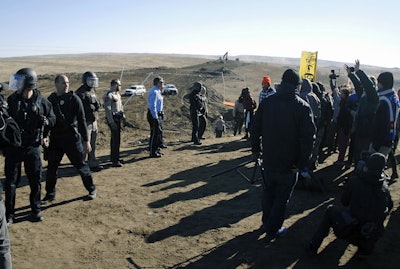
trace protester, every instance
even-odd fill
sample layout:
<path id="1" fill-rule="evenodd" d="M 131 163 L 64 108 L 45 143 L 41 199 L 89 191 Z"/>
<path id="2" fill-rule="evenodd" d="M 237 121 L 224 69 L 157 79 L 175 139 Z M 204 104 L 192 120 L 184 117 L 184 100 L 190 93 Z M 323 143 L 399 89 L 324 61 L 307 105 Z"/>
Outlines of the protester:
<path id="1" fill-rule="evenodd" d="M 387 186 L 384 182 L 382 175 L 386 163 L 386 159 L 384 155 L 380 153 L 374 153 L 368 158 L 362 174 L 351 177 L 345 185 L 345 188 L 341 198 L 341 204 L 347 208 L 342 208 L 338 205 L 333 204 L 328 206 L 318 228 L 312 238 L 307 250 L 311 255 L 316 255 L 323 240 L 329 233 L 331 226 L 337 238 L 343 239 L 358 247 L 357 254 L 364 255 L 368 255 L 373 252 L 375 243 L 382 235 L 384 231 L 384 221 L 390 211 L 393 207 L 393 203 Z"/>
<path id="2" fill-rule="evenodd" d="M 76 90 L 76 95 L 81 99 L 83 104 L 88 132 L 88 136 L 91 147 L 92 150 L 87 154 L 87 161 L 89 166 L 92 171 L 100 171 L 103 167 L 96 158 L 96 143 L 98 132 L 98 112 L 101 106 L 99 100 L 96 95 L 96 89 L 98 86 L 98 82 L 99 80 L 95 73 L 88 71 L 83 74 L 82 79 L 82 84 L 79 89 Z"/>
<path id="3" fill-rule="evenodd" d="M 162 156 L 161 148 L 167 147 L 163 143 L 162 134 L 163 136 L 163 126 L 162 124 L 164 115 L 163 108 L 163 97 L 162 95 L 164 79 L 158 76 L 153 79 L 153 86 L 150 90 L 148 95 L 147 104 L 148 110 L 147 115 L 147 119 L 149 123 L 150 127 L 150 133 L 149 146 L 150 158 L 158 158 Z"/>
<path id="4" fill-rule="evenodd" d="M 15 214 L 16 189 L 21 180 L 21 166 L 23 161 L 26 175 L 28 179 L 31 192 L 29 197 L 31 210 L 30 219 L 35 222 L 43 220 L 41 209 L 41 192 L 42 166 L 41 151 L 40 147 L 42 143 L 47 145 L 48 141 L 48 135 L 47 128 L 51 128 L 54 124 L 56 119 L 51 103 L 47 99 L 42 96 L 37 88 L 38 81 L 36 72 L 30 68 L 22 68 L 10 77 L 9 89 L 16 91 L 7 98 L 9 116 L 15 120 L 19 127 L 21 133 L 22 141 L 21 147 L 15 147 L 11 145 L 7 145 L 4 150 L 5 160 L 5 201 L 7 225 L 9 226 L 14 222 Z"/>
<path id="5" fill-rule="evenodd" d="M 359 99 L 354 125 L 355 129 L 354 140 L 354 163 L 357 164 L 363 151 L 369 151 L 372 140 L 372 126 L 376 111 L 379 103 L 379 99 L 374 81 L 363 72 L 360 68 L 360 61 L 356 59 L 354 67 L 351 67 L 345 64 L 345 67 L 347 74 L 354 86 Z"/>
<path id="6" fill-rule="evenodd" d="M 309 104 L 313 115 L 313 120 L 315 125 L 316 124 L 320 121 L 321 115 L 321 102 L 317 95 L 312 91 L 312 84 L 310 80 L 305 78 L 304 78 L 301 85 L 300 90 L 300 97 Z M 316 167 L 316 161 L 318 158 L 319 146 L 320 145 L 315 143 L 313 147 L 312 153 L 311 160 L 310 164 L 308 166 L 312 172 Z"/>
<path id="7" fill-rule="evenodd" d="M 338 152 L 339 150 L 338 158 L 335 164 L 344 165 L 345 154 L 350 143 L 351 129 L 352 129 L 353 119 L 350 108 L 349 107 L 348 100 L 350 93 L 347 89 L 343 89 L 341 93 L 341 100 L 339 106 L 339 113 L 337 117 L 338 135 Z"/>
<path id="8" fill-rule="evenodd" d="M 326 133 L 327 127 L 330 123 L 332 119 L 333 113 L 333 105 L 330 98 L 327 98 L 325 88 L 323 84 L 319 82 L 315 82 L 313 85 L 313 91 L 317 96 L 321 103 L 321 116 L 319 120 L 316 124 L 317 130 L 315 145 L 313 150 L 312 161 L 314 165 L 313 169 L 317 167 L 320 161 L 320 156 L 322 156 L 322 149 L 325 143 Z"/>
<path id="9" fill-rule="evenodd" d="M 260 91 L 259 98 L 259 104 L 261 104 L 262 100 L 269 97 L 271 95 L 276 93 L 276 90 L 271 86 L 273 85 L 272 82 L 271 78 L 268 76 L 264 76 L 261 83 L 262 86 L 262 90 Z"/>
<path id="10" fill-rule="evenodd" d="M 97 194 L 96 187 L 93 182 L 91 171 L 88 165 L 84 160 L 84 156 L 91 150 L 83 106 L 79 97 L 69 90 L 69 81 L 67 75 L 58 75 L 55 79 L 55 83 L 56 91 L 51 94 L 48 98 L 52 105 L 56 116 L 56 122 L 50 133 L 50 142 L 48 148 L 48 164 L 46 178 L 46 194 L 41 203 L 46 204 L 55 200 L 56 196 L 56 185 L 58 176 L 57 171 L 63 157 L 66 154 L 70 162 L 77 170 L 88 193 L 88 199 L 95 199 Z"/>
<path id="11" fill-rule="evenodd" d="M 111 132 L 110 147 L 110 158 L 113 167 L 122 167 L 122 164 L 120 158 L 121 129 L 125 115 L 124 113 L 121 96 L 119 92 L 121 88 L 121 82 L 117 79 L 113 79 L 110 83 L 110 88 L 105 94 L 103 98 L 104 100 L 104 105 L 106 116 L 107 122 Z"/>
<path id="12" fill-rule="evenodd" d="M 198 115 L 199 121 L 198 139 L 205 139 L 204 134 L 207 126 L 208 108 L 207 90 L 205 86 L 202 86 L 201 89 L 200 94 L 201 108 Z"/>
<path id="13" fill-rule="evenodd" d="M 319 122 L 321 115 L 321 102 L 317 95 L 312 91 L 312 84 L 310 80 L 305 78 L 303 78 L 299 93 L 300 97 L 309 104 L 313 114 L 313 118 L 314 122 L 315 123 Z"/>
<path id="14" fill-rule="evenodd" d="M 364 90 L 358 86 L 355 88 L 353 92 L 351 92 L 347 100 L 347 104 L 346 106 L 349 110 L 353 120 L 350 135 L 350 141 L 348 149 L 348 159 L 345 165 L 349 168 L 354 164 L 355 160 L 355 144 L 356 137 L 355 139 L 356 129 L 355 124 L 356 118 L 359 102 L 359 95 L 360 97 L 362 91 Z"/>
<path id="15" fill-rule="evenodd" d="M 253 120 L 250 139 L 253 153 L 257 160 L 262 149 L 263 184 L 262 207 L 263 212 L 262 217 L 263 228 L 267 235 L 266 240 L 268 243 L 283 234 L 287 229 L 282 226 L 285 216 L 286 207 L 298 178 L 298 173 L 292 170 L 295 168 L 300 169 L 304 176 L 308 171 L 307 166 L 309 162 L 313 144 L 315 137 L 315 126 L 313 122 L 313 116 L 309 105 L 297 95 L 297 88 L 301 82 L 298 73 L 291 69 L 287 69 L 283 74 L 281 83 L 278 92 L 264 100 L 258 109 Z"/>
<path id="16" fill-rule="evenodd" d="M 232 109 L 232 114 L 235 122 L 234 129 L 234 136 L 236 136 L 236 134 L 241 134 L 242 128 L 244 121 L 244 109 L 242 101 L 243 100 L 239 97 L 235 102 L 233 110 Z"/>
<path id="17" fill-rule="evenodd" d="M 326 146 L 328 147 L 328 151 L 330 154 L 336 152 L 338 144 L 338 134 L 337 119 L 339 112 L 340 108 L 339 107 L 341 99 L 341 89 L 345 87 L 340 87 L 336 86 L 336 79 L 334 79 L 331 75 L 330 77 L 331 93 L 333 114 L 332 115 L 332 120 L 328 126 L 327 127 Z"/>
<path id="18" fill-rule="evenodd" d="M 249 133 L 251 124 L 257 104 L 253 97 L 251 95 L 249 88 L 245 87 L 247 88 L 242 89 L 242 93 L 240 98 L 244 108 L 245 112 L 245 135 L 242 139 L 248 139 L 249 137 Z"/>
<path id="19" fill-rule="evenodd" d="M 393 88 L 393 74 L 390 72 L 382 72 L 378 77 L 378 88 L 379 104 L 376 111 L 372 126 L 372 147 L 374 151 L 382 153 L 387 158 L 392 149 L 396 133 L 396 127 L 398 118 L 400 103 L 396 93 Z"/>
<path id="20" fill-rule="evenodd" d="M 225 122 L 222 115 L 221 114 L 215 122 L 214 125 L 215 130 L 216 138 L 221 138 L 223 133 L 227 132 L 226 131 L 226 127 Z"/>
<path id="21" fill-rule="evenodd" d="M 196 145 L 201 145 L 199 134 L 199 125 L 200 127 L 199 119 L 199 115 L 203 105 L 202 100 L 200 94 L 201 88 L 204 86 L 199 82 L 195 82 L 192 87 L 192 90 L 189 96 L 190 108 L 190 116 L 192 124 L 192 129 L 191 142 L 192 142 Z"/>
<path id="22" fill-rule="evenodd" d="M 398 176 L 397 165 L 397 160 L 395 155 L 397 150 L 399 140 L 400 132 L 400 121 L 398 117 L 398 119 L 396 125 L 396 131 L 394 141 L 391 152 L 390 152 L 388 157 L 388 161 L 390 164 L 392 173 L 390 177 L 390 184 L 391 184 L 397 181 Z M 397 93 L 398 98 L 399 96 L 399 90 Z M 398 116 L 399 117 L 399 113 Z"/>

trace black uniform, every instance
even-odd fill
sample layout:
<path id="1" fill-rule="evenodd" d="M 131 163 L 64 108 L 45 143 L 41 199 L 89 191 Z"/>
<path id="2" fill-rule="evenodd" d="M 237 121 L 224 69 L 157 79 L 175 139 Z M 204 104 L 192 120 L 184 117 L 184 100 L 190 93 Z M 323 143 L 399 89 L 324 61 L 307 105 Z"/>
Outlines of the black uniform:
<path id="1" fill-rule="evenodd" d="M 71 91 L 61 96 L 57 96 L 56 93 L 52 93 L 47 99 L 52 103 L 56 118 L 56 122 L 50 133 L 50 142 L 48 150 L 48 166 L 46 180 L 46 194 L 44 201 L 54 200 L 56 194 L 57 170 L 65 152 L 72 165 L 78 170 L 85 187 L 89 193 L 95 192 L 95 187 L 90 169 L 84 158 L 84 153 L 82 141 L 88 141 L 88 135 L 86 121 L 82 103 L 78 96 Z"/>
<path id="2" fill-rule="evenodd" d="M 202 107 L 202 103 L 200 95 L 201 86 L 200 88 L 197 88 L 193 89 L 189 96 L 190 106 L 190 115 L 192 123 L 192 134 L 191 141 L 195 143 L 196 144 L 201 144 L 199 134 L 199 130 L 200 124 L 198 115 Z"/>
<path id="3" fill-rule="evenodd" d="M 94 88 L 90 88 L 87 84 L 83 84 L 80 88 L 77 89 L 75 93 L 82 101 L 83 107 L 85 113 L 86 123 L 89 128 L 90 137 L 89 138 L 92 150 L 88 155 L 88 159 L 87 160 L 90 167 L 97 170 L 101 169 L 101 167 L 96 159 L 96 142 L 98 131 L 97 129 L 98 111 L 101 105 L 99 100 L 96 95 Z"/>
<path id="4" fill-rule="evenodd" d="M 40 148 L 42 136 L 47 134 L 42 134 L 42 128 L 45 124 L 51 128 L 54 124 L 56 119 L 50 102 L 45 98 L 43 98 L 38 90 L 33 90 L 33 96 L 29 99 L 24 99 L 20 93 L 16 92 L 9 96 L 7 100 L 9 106 L 8 113 L 17 123 L 21 131 L 22 143 L 21 147 L 6 146 L 4 150 L 5 160 L 5 173 L 6 177 L 5 184 L 5 196 L 6 214 L 7 220 L 13 220 L 15 203 L 16 189 L 21 179 L 21 165 L 24 161 L 24 166 L 31 190 L 30 197 L 30 204 L 33 216 L 38 216 L 41 211 L 41 200 L 40 202 L 42 171 L 41 152 Z"/>

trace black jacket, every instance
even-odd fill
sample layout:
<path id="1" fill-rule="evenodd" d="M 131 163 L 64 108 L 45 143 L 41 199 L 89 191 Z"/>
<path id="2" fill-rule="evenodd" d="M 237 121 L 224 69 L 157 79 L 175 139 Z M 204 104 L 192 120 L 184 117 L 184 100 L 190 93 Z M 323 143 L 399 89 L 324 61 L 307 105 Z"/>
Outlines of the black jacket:
<path id="1" fill-rule="evenodd" d="M 191 114 L 195 114 L 199 113 L 203 105 L 200 94 L 200 90 L 196 89 L 193 89 L 189 96 L 190 108 L 190 110 Z"/>
<path id="2" fill-rule="evenodd" d="M 378 230 L 378 236 L 381 235 L 384 229 L 383 223 L 390 210 L 393 208 L 393 202 L 389 191 L 387 185 L 382 182 L 384 181 L 378 181 L 378 177 L 365 174 L 364 175 L 351 177 L 346 184 L 341 199 L 342 204 L 349 207 L 349 210 L 352 216 L 358 220 L 360 226 L 368 222 L 374 222 Z"/>
<path id="3" fill-rule="evenodd" d="M 58 97 L 56 93 L 52 93 L 47 99 L 52 103 L 53 109 L 57 119 L 55 124 L 51 131 L 51 137 L 62 136 L 72 134 L 78 132 L 81 136 L 83 141 L 88 141 L 88 134 L 86 122 L 85 115 L 83 107 L 82 102 L 79 97 L 71 91 L 66 94 Z"/>
<path id="4" fill-rule="evenodd" d="M 289 172 L 294 168 L 302 169 L 308 165 L 315 137 L 316 128 L 314 124 L 311 110 L 309 105 L 296 94 L 296 90 L 293 85 L 282 83 L 277 93 L 264 100 L 256 112 L 251 127 L 251 143 L 253 152 L 260 152 L 260 137 L 262 137 L 262 148 L 263 166 L 268 170 L 274 172 Z"/>
<path id="5" fill-rule="evenodd" d="M 97 120 L 98 118 L 98 111 L 100 107 L 101 106 L 100 101 L 97 97 L 94 89 L 90 88 L 85 84 L 80 87 L 80 88 L 76 90 L 75 94 L 81 99 L 83 106 L 85 114 L 86 120 L 88 122 L 93 122 Z"/>
<path id="6" fill-rule="evenodd" d="M 39 146 L 41 143 L 41 136 L 47 136 L 47 134 L 42 134 L 42 129 L 44 122 L 44 117 L 46 117 L 48 122 L 48 128 L 54 126 L 56 120 L 51 103 L 46 98 L 42 97 L 38 90 L 34 90 L 33 95 L 30 99 L 24 100 L 20 94 L 16 92 L 12 94 L 7 98 L 8 106 L 8 113 L 17 123 L 20 129 L 21 133 L 23 147 L 32 146 Z"/>

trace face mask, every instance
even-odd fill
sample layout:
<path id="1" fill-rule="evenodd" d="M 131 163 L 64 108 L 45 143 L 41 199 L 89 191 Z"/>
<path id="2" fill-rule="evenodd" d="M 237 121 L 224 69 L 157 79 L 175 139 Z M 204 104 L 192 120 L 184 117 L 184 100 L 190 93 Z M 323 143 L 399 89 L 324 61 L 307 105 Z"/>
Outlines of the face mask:
<path id="1" fill-rule="evenodd" d="M 15 74 L 10 77 L 9 86 L 9 90 L 17 91 L 18 90 L 22 90 L 24 86 L 25 78 L 25 76 L 23 75 Z"/>
<path id="2" fill-rule="evenodd" d="M 98 87 L 98 81 L 99 81 L 97 77 L 90 77 L 86 79 L 86 83 L 90 88 L 94 88 Z"/>

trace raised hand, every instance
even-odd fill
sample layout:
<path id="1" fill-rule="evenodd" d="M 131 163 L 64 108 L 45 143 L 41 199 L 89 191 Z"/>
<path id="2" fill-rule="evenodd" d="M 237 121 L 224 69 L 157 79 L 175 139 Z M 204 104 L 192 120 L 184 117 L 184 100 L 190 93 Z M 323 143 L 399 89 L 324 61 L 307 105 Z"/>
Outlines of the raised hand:
<path id="1" fill-rule="evenodd" d="M 355 61 L 354 71 L 357 72 L 359 69 L 360 71 L 360 62 L 357 58 Z"/>

